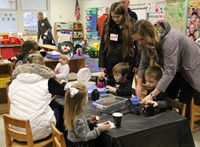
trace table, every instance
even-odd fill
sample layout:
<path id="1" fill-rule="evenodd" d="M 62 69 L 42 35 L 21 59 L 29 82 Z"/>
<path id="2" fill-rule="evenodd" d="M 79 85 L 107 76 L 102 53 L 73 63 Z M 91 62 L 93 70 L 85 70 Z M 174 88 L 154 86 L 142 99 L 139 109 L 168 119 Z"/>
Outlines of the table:
<path id="1" fill-rule="evenodd" d="M 100 137 L 101 137 L 101 142 L 103 147 L 195 147 L 193 139 L 188 123 L 187 119 L 176 113 L 169 111 L 163 112 L 151 117 L 147 117 L 143 114 L 138 116 L 126 110 L 123 117 L 122 123 L 120 128 L 114 128 L 107 132 L 103 132 Z M 85 116 L 89 116 L 96 113 L 95 109 L 91 105 L 92 102 L 89 102 L 85 108 Z M 103 116 L 100 116 L 102 122 L 109 120 L 113 122 L 112 116 L 107 115 Z M 62 99 L 60 102 L 61 106 L 63 104 Z"/>
<path id="2" fill-rule="evenodd" d="M 146 117 L 142 115 L 138 116 L 130 113 L 124 115 L 122 121 L 121 128 L 115 128 L 111 130 L 108 132 L 102 133 L 102 139 L 104 147 L 195 147 L 194 142 L 189 127 L 187 120 L 187 119 L 178 114 L 168 111 L 156 115 L 151 117 Z M 111 116 L 110 118 L 102 119 L 104 120 L 108 120 L 108 119 L 112 120 Z"/>
<path id="3" fill-rule="evenodd" d="M 39 44 L 40 48 L 44 49 L 45 51 L 49 51 L 58 50 L 57 46 L 53 45 L 45 44 Z"/>

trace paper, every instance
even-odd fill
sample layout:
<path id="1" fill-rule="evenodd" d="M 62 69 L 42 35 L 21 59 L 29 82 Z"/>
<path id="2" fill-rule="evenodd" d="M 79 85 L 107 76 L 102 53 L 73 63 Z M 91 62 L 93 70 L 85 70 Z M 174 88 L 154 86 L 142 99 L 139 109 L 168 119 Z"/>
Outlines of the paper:
<path id="1" fill-rule="evenodd" d="M 107 122 L 109 122 L 110 126 L 111 124 L 111 129 L 113 128 L 117 128 L 116 127 L 113 122 L 112 123 L 109 119 Z M 99 126 L 105 122 L 97 124 L 97 126 Z"/>

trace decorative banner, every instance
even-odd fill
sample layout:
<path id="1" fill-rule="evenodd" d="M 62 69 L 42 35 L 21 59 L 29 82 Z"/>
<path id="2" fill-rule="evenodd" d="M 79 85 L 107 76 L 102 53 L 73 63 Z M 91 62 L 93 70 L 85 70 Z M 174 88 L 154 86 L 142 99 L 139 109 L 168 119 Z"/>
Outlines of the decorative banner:
<path id="1" fill-rule="evenodd" d="M 186 33 L 186 35 L 195 41 L 200 37 L 200 33 L 199 35 L 200 29 L 200 0 L 190 0 L 190 2 L 188 10 L 187 26 Z"/>

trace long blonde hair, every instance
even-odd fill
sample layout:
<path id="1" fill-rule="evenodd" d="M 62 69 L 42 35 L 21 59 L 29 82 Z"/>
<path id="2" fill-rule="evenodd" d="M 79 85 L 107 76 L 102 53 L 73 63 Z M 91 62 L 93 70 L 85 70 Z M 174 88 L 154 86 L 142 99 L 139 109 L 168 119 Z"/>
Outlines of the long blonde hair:
<path id="1" fill-rule="evenodd" d="M 132 53 L 130 49 L 132 46 L 133 48 L 132 40 L 130 39 L 131 37 L 130 32 L 132 25 L 132 21 L 130 16 L 129 15 L 127 10 L 121 2 L 116 2 L 112 4 L 110 9 L 110 13 L 108 17 L 108 19 L 105 24 L 105 37 L 104 35 L 105 46 L 104 50 L 108 49 L 107 50 L 108 52 L 108 56 L 111 52 L 110 51 L 110 33 L 109 35 L 110 28 L 115 22 L 113 21 L 111 13 L 113 13 L 119 15 L 123 15 L 122 22 L 121 24 L 123 25 L 122 37 L 123 39 L 123 56 L 124 58 Z"/>
<path id="2" fill-rule="evenodd" d="M 87 97 L 87 90 L 86 86 L 80 83 L 75 83 L 77 84 L 73 84 L 72 87 L 77 89 L 79 90 L 77 94 L 72 97 L 70 95 L 70 89 L 67 89 L 65 94 L 65 98 L 64 115 L 64 122 L 66 129 L 71 130 L 73 130 L 73 121 L 74 121 L 76 117 L 77 117 L 84 113 L 83 109 L 83 105 L 84 101 Z"/>
<path id="3" fill-rule="evenodd" d="M 152 59 L 153 56 L 154 58 L 157 53 L 157 51 L 155 51 L 159 48 L 160 42 L 160 32 L 159 28 L 158 28 L 153 25 L 148 21 L 143 19 L 139 20 L 134 24 L 134 25 L 131 30 L 131 34 L 133 35 L 135 34 L 139 34 L 144 40 L 145 38 L 146 44 L 145 46 L 146 48 L 149 52 L 148 56 L 149 55 Z"/>

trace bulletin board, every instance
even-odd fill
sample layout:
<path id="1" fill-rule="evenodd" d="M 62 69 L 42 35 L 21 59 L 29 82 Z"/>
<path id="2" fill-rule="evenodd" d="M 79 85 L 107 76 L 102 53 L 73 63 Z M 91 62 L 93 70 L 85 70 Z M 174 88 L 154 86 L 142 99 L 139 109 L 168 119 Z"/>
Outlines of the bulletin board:
<path id="1" fill-rule="evenodd" d="M 131 10 L 137 14 L 138 18 L 138 20 L 143 19 L 147 19 L 147 8 L 131 8 Z"/>
<path id="2" fill-rule="evenodd" d="M 0 32 L 4 33 L 9 32 L 17 32 L 17 18 L 16 14 L 17 16 L 16 12 L 11 12 L 13 11 L 7 12 L 8 11 L 4 12 L 6 11 L 0 11 L 0 24 L 5 27 L 0 27 Z"/>

